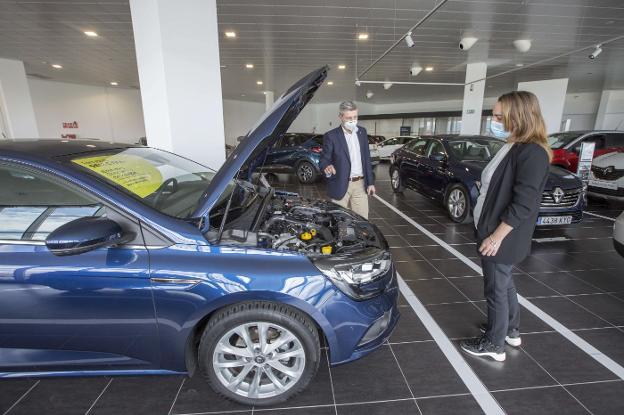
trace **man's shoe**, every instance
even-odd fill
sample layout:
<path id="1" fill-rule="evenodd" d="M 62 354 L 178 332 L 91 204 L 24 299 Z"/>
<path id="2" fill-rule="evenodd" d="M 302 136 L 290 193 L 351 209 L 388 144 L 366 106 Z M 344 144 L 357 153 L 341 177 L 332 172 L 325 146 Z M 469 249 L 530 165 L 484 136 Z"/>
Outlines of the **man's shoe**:
<path id="1" fill-rule="evenodd" d="M 508 334 L 505 338 L 505 342 L 509 345 L 514 347 L 518 347 L 522 344 L 519 331 L 517 330 L 513 330 L 513 331 L 508 333 Z M 487 327 L 486 323 L 481 323 L 479 327 L 481 333 L 485 333 Z"/>
<path id="2" fill-rule="evenodd" d="M 465 340 L 461 340 L 460 345 L 461 349 L 470 354 L 477 356 L 485 356 L 490 357 L 497 361 L 501 362 L 506 359 L 506 354 L 503 346 L 497 346 L 491 343 L 485 336 L 480 336 L 482 337 Z"/>

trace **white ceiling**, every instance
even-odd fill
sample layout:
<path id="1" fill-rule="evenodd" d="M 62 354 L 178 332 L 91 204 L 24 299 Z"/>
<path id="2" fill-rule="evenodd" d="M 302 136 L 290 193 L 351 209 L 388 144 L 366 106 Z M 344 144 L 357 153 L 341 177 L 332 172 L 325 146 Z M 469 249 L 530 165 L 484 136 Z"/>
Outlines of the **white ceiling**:
<path id="1" fill-rule="evenodd" d="M 323 87 L 316 98 L 320 103 L 353 97 L 364 100 L 366 90 L 374 91 L 373 103 L 461 99 L 464 87 L 416 86 L 394 86 L 385 92 L 381 85 L 355 87 L 356 67 L 361 71 L 436 5 L 432 0 L 300 0 L 219 0 L 218 6 L 221 58 L 223 91 L 225 98 L 263 101 L 262 89 L 271 89 L 279 93 L 304 73 L 325 64 L 332 66 L 329 78 L 335 85 Z M 361 79 L 368 80 L 463 82 L 466 62 L 485 60 L 488 64 L 488 76 L 515 68 L 517 63 L 529 64 L 624 34 L 624 0 L 450 0 L 429 20 L 413 32 L 416 47 L 409 49 L 401 44 Z M 104 85 L 114 80 L 122 86 L 138 86 L 130 10 L 127 0 L 0 0 L 0 56 L 24 60 L 28 74 L 63 81 Z M 598 59 L 590 62 L 585 51 L 532 68 L 519 71 L 487 81 L 486 95 L 491 96 L 513 88 L 518 81 L 570 77 L 570 92 L 599 91 L 604 88 L 624 88 L 624 39 L 605 46 Z M 462 35 L 477 36 L 480 41 L 468 52 L 459 51 L 457 44 Z M 512 40 L 529 37 L 533 45 L 528 53 L 519 53 L 512 47 Z M 412 78 L 408 72 L 412 63 L 435 68 Z M 94 30 L 101 35 L 97 38 L 86 38 L 84 30 Z M 369 40 L 359 42 L 355 36 L 361 32 L 369 33 Z M 227 39 L 222 34 L 230 29 L 236 32 L 236 39 Z M 50 63 L 60 63 L 65 67 L 61 70 L 51 69 Z M 245 63 L 254 63 L 254 70 L 244 69 Z M 347 70 L 336 69 L 337 64 L 347 64 Z M 264 80 L 264 86 L 256 86 L 256 80 Z"/>

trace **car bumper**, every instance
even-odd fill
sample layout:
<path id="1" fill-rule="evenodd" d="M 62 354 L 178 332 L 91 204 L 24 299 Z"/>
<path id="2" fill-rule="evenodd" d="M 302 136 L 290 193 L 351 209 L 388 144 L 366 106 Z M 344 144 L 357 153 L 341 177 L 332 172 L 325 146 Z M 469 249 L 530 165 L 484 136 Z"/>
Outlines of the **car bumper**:
<path id="1" fill-rule="evenodd" d="M 618 241 L 614 239 L 614 242 L 613 240 L 615 250 L 622 256 L 624 257 L 624 243 Z"/>
<path id="2" fill-rule="evenodd" d="M 609 189 L 590 186 L 588 189 L 588 195 L 593 198 L 603 200 L 615 202 L 624 202 L 624 188 L 621 187 L 616 190 L 614 189 Z"/>

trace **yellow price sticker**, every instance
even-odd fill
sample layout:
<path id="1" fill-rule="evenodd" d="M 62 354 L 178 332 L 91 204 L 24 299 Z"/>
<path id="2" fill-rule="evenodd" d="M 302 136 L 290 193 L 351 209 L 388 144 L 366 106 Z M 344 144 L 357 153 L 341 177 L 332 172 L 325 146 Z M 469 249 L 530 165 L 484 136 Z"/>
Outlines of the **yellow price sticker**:
<path id="1" fill-rule="evenodd" d="M 75 159 L 71 161 L 95 173 L 137 195 L 142 198 L 151 194 L 159 188 L 163 182 L 163 177 L 159 170 L 143 158 L 133 155 L 123 154 L 105 155 Z"/>

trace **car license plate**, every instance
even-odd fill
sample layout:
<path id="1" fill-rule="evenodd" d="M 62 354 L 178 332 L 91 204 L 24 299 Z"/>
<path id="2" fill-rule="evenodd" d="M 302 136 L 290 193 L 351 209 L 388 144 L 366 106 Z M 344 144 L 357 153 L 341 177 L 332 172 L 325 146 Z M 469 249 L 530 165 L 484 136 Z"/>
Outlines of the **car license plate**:
<path id="1" fill-rule="evenodd" d="M 607 189 L 616 190 L 618 189 L 618 185 L 616 181 L 593 180 L 592 180 L 589 181 L 589 186 L 603 188 Z"/>
<path id="2" fill-rule="evenodd" d="M 550 216 L 546 217 L 539 217 L 537 223 L 537 225 L 560 225 L 571 224 L 572 222 L 572 216 Z"/>

